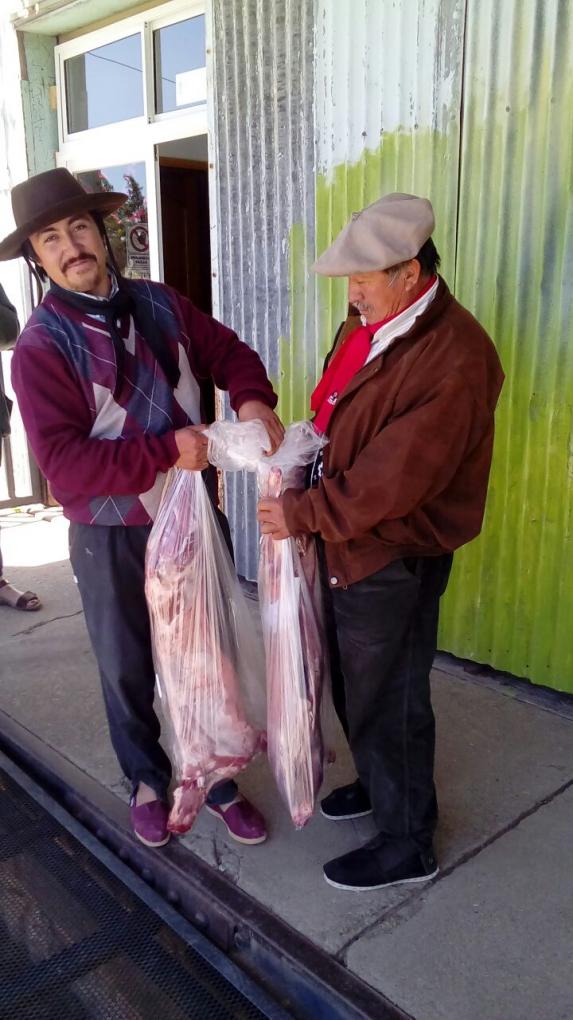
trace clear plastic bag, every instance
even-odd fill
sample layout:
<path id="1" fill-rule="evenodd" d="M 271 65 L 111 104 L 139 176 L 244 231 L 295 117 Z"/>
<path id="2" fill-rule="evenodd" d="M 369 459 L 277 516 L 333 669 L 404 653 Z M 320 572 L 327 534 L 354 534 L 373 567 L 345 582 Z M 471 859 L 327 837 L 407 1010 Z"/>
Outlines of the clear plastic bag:
<path id="1" fill-rule="evenodd" d="M 176 782 L 168 829 L 180 833 L 190 829 L 212 786 L 239 773 L 264 746 L 264 737 L 258 725 L 264 713 L 264 665 L 255 625 L 243 595 L 229 553 L 200 473 L 174 469 L 169 475 L 148 544 L 146 559 L 146 593 L 151 619 L 155 666 Z"/>
<path id="2" fill-rule="evenodd" d="M 315 541 L 309 536 L 303 541 L 290 538 L 281 542 L 263 534 L 261 538 L 258 578 L 267 674 L 267 750 L 273 774 L 296 827 L 300 828 L 310 819 L 323 776 L 325 749 L 321 723 L 321 705 L 330 703 L 328 660 L 323 618 L 321 590 Z M 256 469 L 259 494 L 278 497 L 287 488 L 303 488 L 306 468 L 326 443 L 309 422 L 294 423 L 287 429 L 283 444 L 272 457 L 264 457 L 262 423 L 250 422 L 248 432 L 244 424 L 220 422 L 213 437 L 211 426 L 208 431 L 210 462 L 229 470 Z"/>
<path id="3" fill-rule="evenodd" d="M 205 433 L 208 439 L 208 458 L 211 464 L 222 470 L 234 472 L 244 470 L 255 472 L 264 455 L 270 448 L 270 441 L 268 433 L 262 421 L 257 419 L 246 422 L 216 421 L 209 426 Z"/>

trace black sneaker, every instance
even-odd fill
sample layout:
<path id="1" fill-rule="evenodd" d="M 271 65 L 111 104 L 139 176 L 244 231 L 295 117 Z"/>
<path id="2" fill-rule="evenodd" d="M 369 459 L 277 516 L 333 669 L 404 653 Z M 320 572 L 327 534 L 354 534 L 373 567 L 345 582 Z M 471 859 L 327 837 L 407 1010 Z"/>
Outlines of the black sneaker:
<path id="1" fill-rule="evenodd" d="M 363 847 L 330 861 L 324 865 L 324 876 L 328 884 L 336 888 L 351 891 L 369 891 L 381 889 L 401 884 L 410 884 L 426 882 L 435 877 L 439 871 L 438 865 L 432 850 L 418 852 L 403 860 L 386 867 L 383 861 L 384 854 L 380 852 L 379 836 Z"/>
<path id="2" fill-rule="evenodd" d="M 358 779 L 354 783 L 334 790 L 321 802 L 321 814 L 331 820 L 346 820 L 355 819 L 366 816 L 372 813 L 372 809 L 369 798 Z"/>

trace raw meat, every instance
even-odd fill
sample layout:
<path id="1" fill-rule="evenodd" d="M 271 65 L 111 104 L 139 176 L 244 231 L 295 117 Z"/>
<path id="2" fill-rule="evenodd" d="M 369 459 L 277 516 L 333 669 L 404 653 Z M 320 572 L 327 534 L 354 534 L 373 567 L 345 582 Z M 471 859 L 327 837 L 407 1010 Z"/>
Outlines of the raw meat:
<path id="1" fill-rule="evenodd" d="M 269 760 L 278 786 L 286 802 L 295 826 L 300 829 L 310 819 L 322 780 L 325 755 L 321 723 L 321 706 L 329 675 L 322 611 L 321 591 L 315 542 L 310 535 L 303 541 L 290 538 L 281 542 L 263 534 L 261 538 L 258 580 L 266 663 L 267 691 L 267 739 Z M 263 496 L 278 497 L 285 489 L 304 486 L 305 469 L 326 442 L 307 421 L 288 427 L 283 444 L 272 457 L 264 457 L 264 427 L 251 421 L 248 435 L 241 424 L 220 422 L 208 429 L 210 462 L 229 470 L 256 470 L 259 492 Z"/>
<path id="2" fill-rule="evenodd" d="M 243 595 L 200 473 L 175 470 L 169 478 L 148 544 L 146 563 L 146 592 L 151 618 L 155 664 L 177 784 L 169 820 L 170 831 L 185 832 L 191 827 L 211 787 L 241 771 L 264 745 L 264 736 L 254 721 L 263 706 L 262 675 L 263 669 L 255 627 Z"/>

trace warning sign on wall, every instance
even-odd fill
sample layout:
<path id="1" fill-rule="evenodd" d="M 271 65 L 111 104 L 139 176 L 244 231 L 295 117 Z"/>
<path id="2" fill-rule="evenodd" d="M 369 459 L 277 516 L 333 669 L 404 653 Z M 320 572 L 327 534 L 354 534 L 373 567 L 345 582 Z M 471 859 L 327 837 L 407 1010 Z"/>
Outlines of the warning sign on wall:
<path id="1" fill-rule="evenodd" d="M 143 221 L 136 224 L 126 225 L 127 268 L 135 272 L 139 275 L 149 277 L 150 271 L 149 242 L 149 233 L 147 223 Z"/>

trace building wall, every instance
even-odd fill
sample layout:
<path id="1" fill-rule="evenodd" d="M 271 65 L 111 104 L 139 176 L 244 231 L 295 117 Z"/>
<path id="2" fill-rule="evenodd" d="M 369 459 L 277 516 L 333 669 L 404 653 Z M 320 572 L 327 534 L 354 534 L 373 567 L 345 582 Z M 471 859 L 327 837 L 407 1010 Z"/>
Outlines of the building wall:
<path id="1" fill-rule="evenodd" d="M 522 5 L 518 0 L 470 0 L 468 7 L 464 94 L 464 124 L 461 162 L 459 234 L 456 273 L 456 296 L 475 313 L 495 340 L 508 376 L 498 410 L 496 448 L 483 536 L 459 553 L 443 616 L 442 645 L 457 654 L 482 661 L 549 686 L 573 692 L 573 383 L 573 208 L 572 204 L 573 136 L 573 79 L 570 71 L 573 48 L 573 5 L 567 0 L 537 0 Z"/>
<path id="2" fill-rule="evenodd" d="M 388 190 L 426 193 L 434 202 L 443 273 L 458 297 L 485 325 L 498 346 L 508 378 L 499 409 L 493 470 L 483 535 L 459 553 L 442 612 L 441 647 L 559 689 L 573 691 L 573 646 L 569 634 L 573 613 L 573 499 L 573 349 L 571 327 L 573 241 L 571 208 L 572 6 L 569 0 L 533 0 L 528 4 L 490 0 L 336 0 L 265 4 L 215 3 L 216 104 L 221 236 L 220 261 L 221 314 L 258 347 L 278 388 L 284 420 L 304 416 L 321 361 L 346 307 L 345 283 L 306 277 L 314 252 L 324 250 L 353 212 Z M 233 478 L 228 486 L 228 504 L 237 542 L 239 569 L 252 576 L 256 561 L 256 532 L 252 522 L 252 494 Z M 298 87 L 301 73 L 314 96 L 314 109 Z"/>
<path id="3" fill-rule="evenodd" d="M 433 202 L 437 221 L 436 242 L 443 255 L 443 272 L 454 283 L 457 199 L 459 162 L 464 13 L 465 0 L 401 0 L 389 5 L 374 0 L 317 0 L 316 43 L 315 53 L 317 170 L 316 183 L 316 221 L 317 251 L 324 250 L 356 211 L 390 191 L 426 194 Z M 320 278 L 318 282 L 319 344 L 325 354 L 347 307 L 347 280 Z"/>
<path id="4" fill-rule="evenodd" d="M 7 11 L 0 6 L 0 237 L 7 235 L 14 227 L 11 205 L 11 188 L 28 175 L 25 127 L 20 89 L 21 73 L 21 63 L 17 36 L 10 24 Z M 15 404 L 12 416 L 12 432 L 10 443 L 16 492 L 18 496 L 29 499 L 32 493 L 33 485 L 26 440 L 18 409 Z M 25 322 L 31 310 L 30 291 L 27 271 L 20 260 L 0 263 L 0 281 L 11 301 L 17 308 L 20 323 Z M 0 354 L 4 386 L 9 395 L 13 396 L 10 383 L 10 353 Z"/>
<path id="5" fill-rule="evenodd" d="M 259 350 L 280 395 L 279 411 L 286 421 L 305 416 L 321 363 L 346 304 L 345 281 L 316 280 L 308 271 L 316 253 L 325 248 L 354 211 L 387 190 L 427 193 L 435 205 L 443 272 L 458 297 L 483 322 L 498 346 L 508 377 L 498 413 L 495 456 L 483 535 L 459 553 L 442 613 L 441 647 L 560 689 L 573 691 L 572 588 L 569 579 L 573 565 L 573 348 L 571 332 L 573 241 L 571 198 L 573 91 L 570 64 L 573 40 L 572 0 L 505 0 L 394 0 L 211 0 L 214 194 L 218 247 L 218 314 Z M 52 165 L 57 142 L 48 89 L 53 81 L 53 40 L 27 34 L 21 49 L 28 167 L 32 173 Z M 13 105 L 16 59 L 1 30 L 2 81 L 0 129 L 12 142 L 10 167 L 0 166 L 0 218 L 5 220 L 9 187 L 23 176 L 21 116 Z M 229 477 L 226 494 L 240 572 L 255 575 L 258 546 L 253 479 Z"/>
<path id="6" fill-rule="evenodd" d="M 55 72 L 54 49 L 57 42 L 55 37 L 26 32 L 19 35 L 22 76 L 21 84 L 23 113 L 25 125 L 28 170 L 31 175 L 55 168 L 58 146 L 58 135 L 55 88 L 56 83 Z"/>
<path id="7" fill-rule="evenodd" d="M 218 315 L 258 350 L 281 397 L 280 410 L 286 420 L 303 417 L 318 370 L 318 351 L 315 339 L 314 284 L 307 271 L 314 251 L 313 38 L 313 0 L 213 0 L 214 154 L 216 170 L 215 194 L 219 252 Z M 226 507 L 232 524 L 238 567 L 247 577 L 256 575 L 257 543 L 254 482 L 251 476 L 227 476 Z"/>
<path id="8" fill-rule="evenodd" d="M 17 37 L 10 24 L 6 12 L 0 11 L 0 236 L 4 236 L 12 230 L 14 225 L 11 207 L 11 188 L 27 176 L 26 141 L 20 89 L 20 60 Z M 25 299 L 24 279 L 19 262 L 0 263 L 1 281 L 22 318 L 30 308 Z"/>
<path id="9" fill-rule="evenodd" d="M 316 278 L 308 271 L 315 257 L 346 222 L 351 212 L 388 190 L 425 190 L 435 203 L 446 266 L 454 267 L 462 66 L 463 0 L 434 0 L 418 5 L 405 0 L 396 5 L 383 5 L 373 0 L 316 0 L 263 3 L 215 0 L 213 27 L 214 122 L 219 266 L 219 315 L 258 349 L 279 394 L 279 412 L 285 422 L 308 417 L 310 397 L 335 330 L 346 310 L 345 282 Z M 226 477 L 226 505 L 233 531 L 239 570 L 249 577 L 256 575 L 257 538 L 254 479 L 242 475 Z M 391 54 L 392 60 L 380 61 L 380 52 Z M 419 6 L 413 31 L 410 18 Z"/>

